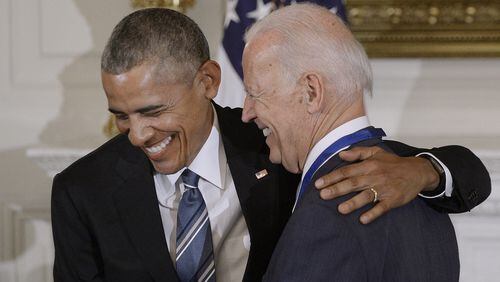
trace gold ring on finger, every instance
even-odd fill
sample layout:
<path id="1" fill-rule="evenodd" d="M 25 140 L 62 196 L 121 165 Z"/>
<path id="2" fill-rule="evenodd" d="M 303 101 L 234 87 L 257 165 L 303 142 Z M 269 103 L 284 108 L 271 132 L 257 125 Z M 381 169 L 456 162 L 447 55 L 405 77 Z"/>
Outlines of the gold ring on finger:
<path id="1" fill-rule="evenodd" d="M 378 200 L 378 193 L 375 189 L 371 187 L 370 190 L 373 192 L 374 196 L 373 203 L 376 203 Z"/>

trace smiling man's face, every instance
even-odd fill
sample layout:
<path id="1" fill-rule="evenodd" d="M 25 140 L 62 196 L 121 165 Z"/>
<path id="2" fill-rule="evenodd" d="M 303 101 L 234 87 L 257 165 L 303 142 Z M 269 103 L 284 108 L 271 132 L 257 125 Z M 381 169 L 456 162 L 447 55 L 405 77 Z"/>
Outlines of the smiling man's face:
<path id="1" fill-rule="evenodd" d="M 212 106 L 205 93 L 206 89 L 203 84 L 196 77 L 191 85 L 183 82 L 175 83 L 162 81 L 156 77 L 155 67 L 148 64 L 141 64 L 124 73 L 115 75 L 103 71 L 102 76 L 103 86 L 107 96 L 109 110 L 116 116 L 116 124 L 121 133 L 128 134 L 129 139 L 132 144 L 142 149 L 158 172 L 166 174 L 174 173 L 190 164 L 201 148 L 209 134 L 213 120 Z"/>
<path id="2" fill-rule="evenodd" d="M 244 84 L 247 92 L 242 117 L 243 122 L 255 122 L 266 137 L 266 143 L 270 150 L 269 160 L 274 163 L 281 163 L 290 172 L 297 173 L 301 171 L 303 155 L 307 154 L 308 144 L 304 143 L 305 138 L 301 119 L 306 113 L 306 109 L 303 103 L 304 96 L 298 83 L 290 83 L 283 75 L 282 68 L 271 50 L 262 51 L 254 46 L 246 46 L 243 58 Z"/>

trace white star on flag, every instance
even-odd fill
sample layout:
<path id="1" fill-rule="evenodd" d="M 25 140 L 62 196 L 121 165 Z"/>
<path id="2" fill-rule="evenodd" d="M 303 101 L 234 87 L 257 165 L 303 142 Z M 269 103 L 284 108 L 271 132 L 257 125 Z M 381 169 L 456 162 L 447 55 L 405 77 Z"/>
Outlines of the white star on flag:
<path id="1" fill-rule="evenodd" d="M 231 22 L 232 21 L 236 23 L 240 23 L 240 19 L 236 11 L 236 7 L 238 2 L 238 0 L 229 0 L 227 3 L 227 11 L 224 23 L 224 28 L 226 28 Z"/>
<path id="2" fill-rule="evenodd" d="M 272 2 L 264 3 L 263 0 L 257 0 L 257 5 L 256 10 L 255 10 L 251 12 L 247 13 L 247 17 L 255 19 L 255 21 L 258 21 L 263 18 L 267 15 L 272 11 L 274 7 L 274 3 Z"/>

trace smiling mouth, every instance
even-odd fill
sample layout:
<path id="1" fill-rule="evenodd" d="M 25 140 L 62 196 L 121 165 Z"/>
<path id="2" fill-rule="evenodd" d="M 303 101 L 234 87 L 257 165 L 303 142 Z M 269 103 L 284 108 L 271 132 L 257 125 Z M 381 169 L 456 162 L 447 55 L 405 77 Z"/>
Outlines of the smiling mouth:
<path id="1" fill-rule="evenodd" d="M 161 151 L 167 147 L 170 143 L 172 139 L 172 135 L 169 136 L 164 139 L 164 140 L 157 145 L 149 147 L 145 147 L 145 149 L 148 153 L 153 154 L 155 154 Z"/>

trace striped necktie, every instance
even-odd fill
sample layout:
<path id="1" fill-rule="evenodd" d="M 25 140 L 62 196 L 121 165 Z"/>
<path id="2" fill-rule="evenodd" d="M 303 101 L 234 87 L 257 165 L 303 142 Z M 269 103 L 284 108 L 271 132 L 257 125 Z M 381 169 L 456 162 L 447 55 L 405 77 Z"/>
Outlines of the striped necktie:
<path id="1" fill-rule="evenodd" d="M 185 187 L 185 191 L 179 204 L 177 220 L 176 249 L 176 261 L 177 273 L 181 282 L 190 281 L 215 281 L 215 267 L 211 233 L 211 229 L 206 206 L 201 193 L 198 188 L 198 183 L 200 176 L 186 168 L 182 173 L 181 177 Z"/>

